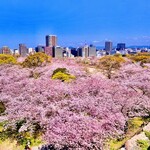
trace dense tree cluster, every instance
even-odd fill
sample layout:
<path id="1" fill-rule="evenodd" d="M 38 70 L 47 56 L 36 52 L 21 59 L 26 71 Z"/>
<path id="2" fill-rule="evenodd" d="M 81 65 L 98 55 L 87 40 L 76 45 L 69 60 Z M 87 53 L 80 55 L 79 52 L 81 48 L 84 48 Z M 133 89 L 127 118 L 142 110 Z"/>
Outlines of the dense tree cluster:
<path id="1" fill-rule="evenodd" d="M 0 65 L 5 64 L 16 64 L 17 63 L 16 58 L 11 55 L 4 54 L 0 54 Z"/>
<path id="2" fill-rule="evenodd" d="M 139 116 L 145 117 L 150 115 L 150 100 L 149 102 L 150 94 L 150 68 L 148 64 L 147 67 L 143 68 L 138 64 L 134 64 L 130 62 L 119 65 L 120 69 L 111 79 L 109 79 L 100 73 L 90 75 L 85 72 L 84 65 L 83 66 L 70 59 L 62 60 L 56 59 L 50 64 L 42 67 L 32 68 L 23 68 L 20 66 L 16 66 L 4 65 L 0 66 L 0 101 L 4 103 L 6 107 L 6 112 L 11 121 L 26 120 L 26 123 L 21 126 L 19 130 L 27 129 L 29 125 L 36 121 L 43 129 L 43 137 L 47 142 L 48 144 L 52 144 L 56 147 L 64 147 L 65 144 L 71 148 L 69 149 L 76 149 L 80 148 L 85 149 L 99 149 L 103 147 L 104 141 L 108 138 L 122 135 L 125 131 L 127 120 L 132 117 Z M 67 83 L 60 80 L 53 80 L 52 78 L 53 72 L 58 68 L 65 68 L 73 75 L 77 78 L 71 82 Z M 36 78 L 34 78 L 33 73 L 37 72 L 40 75 Z"/>
<path id="3" fill-rule="evenodd" d="M 46 53 L 39 52 L 38 53 L 32 54 L 31 54 L 26 58 L 22 64 L 23 67 L 28 67 L 28 68 L 41 66 L 46 65 L 46 63 L 52 62 L 51 61 L 51 57 L 45 54 Z"/>
<path id="4" fill-rule="evenodd" d="M 146 53 L 142 52 L 144 53 L 138 53 L 135 55 L 128 55 L 128 58 L 132 60 L 134 62 L 140 62 L 140 65 L 143 66 L 143 64 L 148 63 L 150 63 L 150 53 Z"/>

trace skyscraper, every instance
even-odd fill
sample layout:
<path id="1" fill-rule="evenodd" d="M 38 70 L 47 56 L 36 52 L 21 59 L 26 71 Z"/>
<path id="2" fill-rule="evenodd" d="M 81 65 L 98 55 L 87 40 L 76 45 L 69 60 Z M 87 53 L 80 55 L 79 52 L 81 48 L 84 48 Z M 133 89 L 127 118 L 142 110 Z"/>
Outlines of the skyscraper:
<path id="1" fill-rule="evenodd" d="M 57 46 L 54 48 L 53 46 L 53 57 L 58 58 L 62 58 L 63 56 L 64 48 L 62 47 Z"/>
<path id="2" fill-rule="evenodd" d="M 56 47 L 57 45 L 57 36 L 55 35 L 47 35 L 46 38 L 46 47 Z"/>
<path id="3" fill-rule="evenodd" d="M 89 47 L 90 46 L 86 45 L 82 47 L 79 47 L 77 50 L 79 58 L 80 57 L 85 57 L 83 58 L 89 57 Z"/>
<path id="4" fill-rule="evenodd" d="M 105 44 L 105 48 L 106 54 L 110 54 L 112 50 L 112 47 L 113 45 L 111 41 L 106 41 Z"/>
<path id="5" fill-rule="evenodd" d="M 125 50 L 126 46 L 126 44 L 124 43 L 118 43 L 117 46 L 117 50 Z"/>
<path id="6" fill-rule="evenodd" d="M 27 56 L 28 52 L 28 50 L 25 44 L 19 44 L 19 52 L 22 57 L 23 57 Z"/>
<path id="7" fill-rule="evenodd" d="M 95 57 L 96 55 L 96 47 L 92 45 L 90 45 L 89 48 L 89 57 Z"/>

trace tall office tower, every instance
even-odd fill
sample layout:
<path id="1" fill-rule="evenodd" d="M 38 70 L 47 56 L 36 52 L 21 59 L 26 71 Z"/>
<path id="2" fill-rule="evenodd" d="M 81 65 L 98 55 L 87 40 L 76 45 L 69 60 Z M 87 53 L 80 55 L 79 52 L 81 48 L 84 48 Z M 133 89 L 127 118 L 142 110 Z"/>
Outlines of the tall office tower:
<path id="1" fill-rule="evenodd" d="M 19 52 L 22 57 L 26 57 L 28 53 L 28 50 L 25 44 L 19 44 Z"/>
<path id="2" fill-rule="evenodd" d="M 77 55 L 78 57 L 82 57 L 82 47 L 78 47 L 77 50 Z"/>
<path id="3" fill-rule="evenodd" d="M 46 38 L 46 47 L 50 47 L 48 46 L 52 47 L 56 47 L 57 45 L 57 36 L 55 35 L 47 35 Z"/>
<path id="4" fill-rule="evenodd" d="M 1 50 L 2 52 L 2 54 L 11 54 L 11 51 L 9 47 L 7 46 L 3 46 Z"/>
<path id="5" fill-rule="evenodd" d="M 125 50 L 126 48 L 126 44 L 124 43 L 118 43 L 117 46 L 117 50 Z"/>
<path id="6" fill-rule="evenodd" d="M 70 50 L 71 48 L 71 55 L 75 57 L 79 56 L 78 55 L 78 52 L 76 48 L 71 47 Z"/>
<path id="7" fill-rule="evenodd" d="M 85 45 L 82 49 L 82 54 L 83 56 L 81 57 L 89 57 L 89 49 L 88 45 Z"/>
<path id="8" fill-rule="evenodd" d="M 105 44 L 105 48 L 106 54 L 110 54 L 112 50 L 113 45 L 111 41 L 106 41 Z"/>
<path id="9" fill-rule="evenodd" d="M 83 57 L 89 57 L 89 49 L 88 45 L 83 46 L 85 47 L 80 47 L 77 49 L 78 55 L 78 56 Z"/>
<path id="10" fill-rule="evenodd" d="M 62 47 L 57 46 L 53 48 L 53 57 L 58 58 L 62 58 L 63 56 L 64 48 Z"/>
<path id="11" fill-rule="evenodd" d="M 95 57 L 96 55 L 96 47 L 92 45 L 90 45 L 89 48 L 89 57 Z"/>

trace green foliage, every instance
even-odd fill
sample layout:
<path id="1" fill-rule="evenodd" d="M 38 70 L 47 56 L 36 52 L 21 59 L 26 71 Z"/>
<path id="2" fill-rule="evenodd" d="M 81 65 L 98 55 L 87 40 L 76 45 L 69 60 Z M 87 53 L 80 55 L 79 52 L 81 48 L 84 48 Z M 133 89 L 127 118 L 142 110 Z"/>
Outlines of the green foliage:
<path id="1" fill-rule="evenodd" d="M 6 109 L 6 108 L 3 102 L 0 101 L 0 114 L 4 113 Z"/>
<path id="2" fill-rule="evenodd" d="M 58 69 L 54 70 L 52 76 L 59 72 L 66 74 L 68 73 L 68 70 L 65 68 L 56 68 Z"/>
<path id="3" fill-rule="evenodd" d="M 5 54 L 0 54 L 0 65 L 3 64 L 16 64 L 17 62 L 16 58 L 11 55 Z"/>
<path id="4" fill-rule="evenodd" d="M 122 56 L 117 56 L 119 55 L 115 56 L 105 56 L 101 58 L 100 57 L 99 64 L 100 65 L 98 65 L 100 69 L 105 73 L 103 74 L 107 74 L 105 75 L 110 79 L 113 72 L 114 71 L 120 68 L 122 63 L 126 62 L 125 61 Z"/>
<path id="5" fill-rule="evenodd" d="M 55 79 L 61 80 L 63 82 L 70 82 L 72 80 L 76 78 L 76 77 L 68 73 L 70 72 L 65 68 L 57 68 L 57 69 L 53 71 L 52 78 L 52 79 L 56 80 Z"/>
<path id="6" fill-rule="evenodd" d="M 126 142 L 127 138 L 125 138 L 121 140 L 115 139 L 111 140 L 109 144 L 110 150 L 117 150 L 121 148 L 124 144 Z"/>
<path id="7" fill-rule="evenodd" d="M 144 131 L 146 136 L 147 136 L 150 141 L 150 132 L 146 131 Z"/>
<path id="8" fill-rule="evenodd" d="M 111 139 L 108 144 L 109 144 L 110 148 L 110 150 L 117 150 L 121 148 L 125 143 L 125 142 L 135 135 L 135 134 L 139 132 L 144 122 L 144 119 L 140 117 L 136 117 L 129 119 L 127 123 L 127 131 L 124 136 L 123 138 L 115 139 Z"/>
<path id="9" fill-rule="evenodd" d="M 128 130 L 129 132 L 129 128 L 132 133 L 135 129 L 136 130 L 143 125 L 144 122 L 142 118 L 140 117 L 134 117 L 136 118 L 129 119 L 128 122 Z"/>
<path id="10" fill-rule="evenodd" d="M 141 66 L 142 65 L 145 63 L 150 63 L 150 53 L 139 53 L 135 55 L 129 55 L 128 58 L 132 60 L 134 62 L 141 62 Z"/>
<path id="11" fill-rule="evenodd" d="M 52 77 L 52 79 L 58 79 L 62 81 L 63 82 L 69 82 L 74 79 L 75 79 L 75 76 L 68 74 L 60 72 L 55 73 Z"/>
<path id="12" fill-rule="evenodd" d="M 149 146 L 149 142 L 146 140 L 137 140 L 137 142 L 138 146 L 142 149 L 140 150 L 147 150 Z"/>
<path id="13" fill-rule="evenodd" d="M 30 142 L 31 146 L 36 146 L 42 143 L 41 137 L 42 131 L 42 130 L 39 124 L 38 123 L 34 123 L 33 125 L 33 129 L 32 133 L 28 131 L 25 131 L 19 132 L 20 127 L 25 123 L 27 122 L 25 120 L 21 120 L 15 123 L 16 127 L 15 128 L 10 125 L 11 126 L 8 126 L 9 124 L 7 121 L 4 125 L 4 123 L 1 123 L 0 126 L 2 126 L 2 130 L 0 130 L 0 141 L 4 142 L 8 140 L 15 141 L 17 141 L 18 144 L 24 146 L 29 142 Z M 3 126 L 7 126 L 7 129 L 6 127 L 4 131 L 4 129 Z"/>
<path id="14" fill-rule="evenodd" d="M 45 63 L 50 63 L 51 61 L 51 57 L 45 54 L 46 53 L 39 52 L 37 53 L 36 53 L 32 55 L 32 54 L 28 56 L 22 64 L 23 67 L 28 67 L 28 68 L 41 66 L 47 64 Z"/>

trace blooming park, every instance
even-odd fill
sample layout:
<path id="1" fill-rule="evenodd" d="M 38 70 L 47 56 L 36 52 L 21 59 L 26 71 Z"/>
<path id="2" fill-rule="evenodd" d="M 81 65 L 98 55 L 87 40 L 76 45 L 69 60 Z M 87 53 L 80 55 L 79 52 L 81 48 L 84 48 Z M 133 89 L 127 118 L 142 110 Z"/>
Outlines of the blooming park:
<path id="1" fill-rule="evenodd" d="M 61 150 L 65 149 L 74 150 L 117 150 L 124 146 L 128 140 L 141 131 L 143 126 L 147 125 L 150 121 L 150 54 L 146 53 L 141 53 L 134 55 L 122 57 L 121 55 L 105 56 L 101 58 L 59 58 L 61 59 L 52 58 L 42 53 L 37 53 L 27 57 L 25 60 L 19 61 L 13 56 L 1 54 L 0 57 L 0 150 L 7 150 L 6 145 L 12 145 L 11 150 L 23 150 L 27 143 L 29 142 L 30 147 L 42 145 L 50 145 L 51 149 Z M 141 141 L 137 140 L 137 144 L 140 148 L 149 146 L 149 140 Z M 146 132 L 146 136 L 150 138 L 150 132 Z"/>

